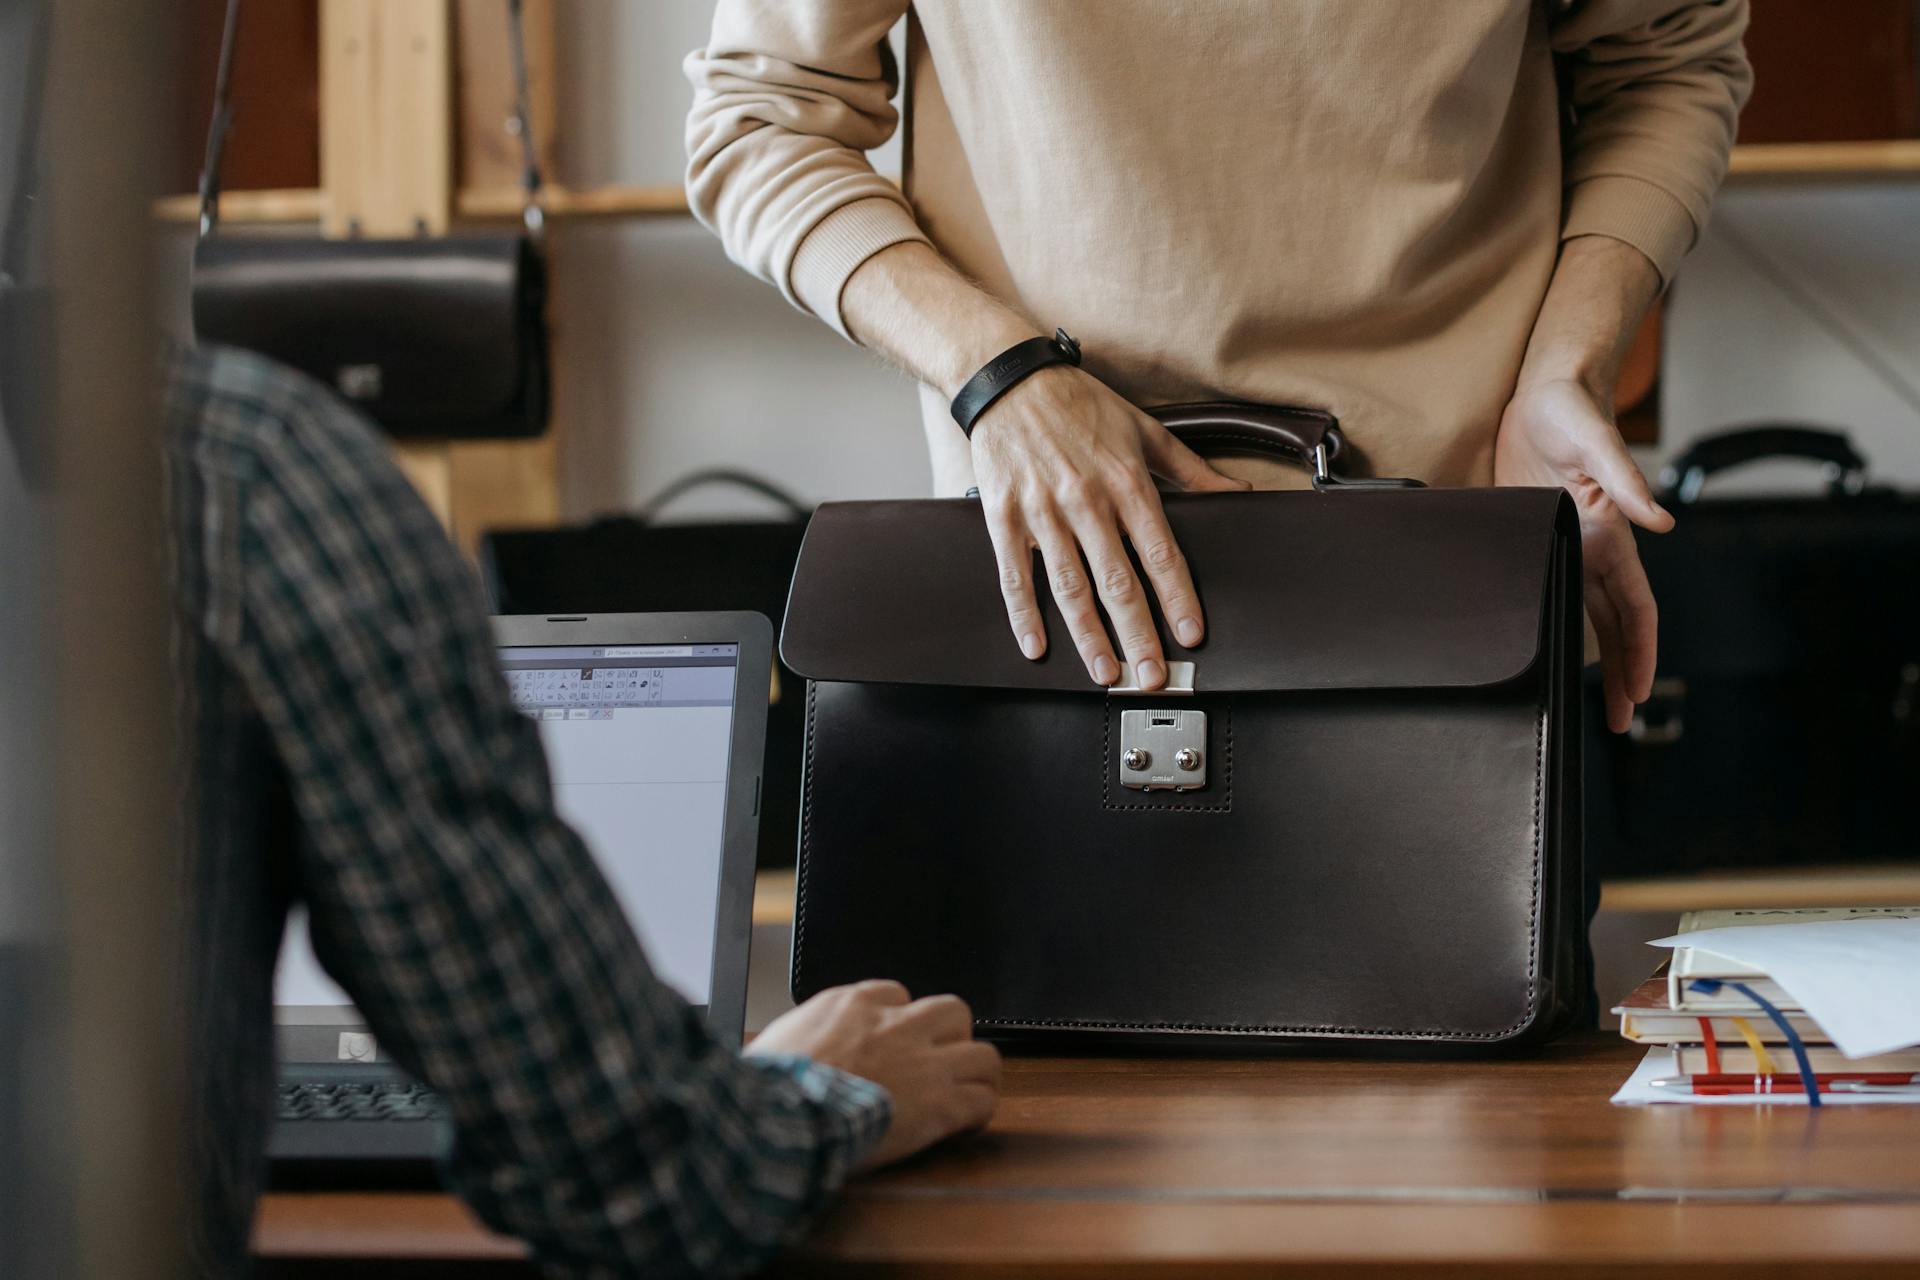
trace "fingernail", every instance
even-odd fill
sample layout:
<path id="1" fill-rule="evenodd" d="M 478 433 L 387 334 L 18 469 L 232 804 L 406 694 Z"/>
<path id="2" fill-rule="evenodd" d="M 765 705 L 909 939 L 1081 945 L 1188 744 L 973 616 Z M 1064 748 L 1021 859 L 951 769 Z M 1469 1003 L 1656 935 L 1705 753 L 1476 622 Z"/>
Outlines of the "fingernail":
<path id="1" fill-rule="evenodd" d="M 1028 660 L 1036 660 L 1042 655 L 1042 648 L 1039 635 L 1029 632 L 1021 636 L 1019 642 L 1022 653 Z"/>
<path id="2" fill-rule="evenodd" d="M 1136 664 L 1136 676 L 1139 686 L 1145 688 L 1154 687 L 1161 683 L 1163 676 L 1163 668 L 1157 660 L 1147 659 Z"/>
<path id="3" fill-rule="evenodd" d="M 1102 685 L 1111 685 L 1118 679 L 1119 671 L 1116 663 L 1112 658 L 1102 655 L 1095 660 L 1093 672 L 1096 682 Z"/>
<path id="4" fill-rule="evenodd" d="M 1182 617 L 1175 624 L 1175 635 L 1183 646 L 1191 646 L 1197 643 L 1201 636 L 1201 627 L 1198 621 L 1191 617 Z"/>

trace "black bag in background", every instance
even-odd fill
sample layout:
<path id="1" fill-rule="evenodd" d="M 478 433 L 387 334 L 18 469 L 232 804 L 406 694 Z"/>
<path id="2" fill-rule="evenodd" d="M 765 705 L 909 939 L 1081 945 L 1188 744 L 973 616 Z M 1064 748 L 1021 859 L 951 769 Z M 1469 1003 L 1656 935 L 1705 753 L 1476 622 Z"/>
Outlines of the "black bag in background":
<path id="1" fill-rule="evenodd" d="M 784 617 L 789 583 L 811 512 L 796 497 L 752 475 L 720 468 L 691 474 L 666 487 L 634 515 L 605 518 L 570 528 L 494 531 L 482 536 L 479 551 L 482 572 L 497 612 L 519 614 L 747 610 L 767 615 L 777 631 Z M 792 866 L 797 842 L 801 739 L 804 729 L 804 681 L 777 663 L 768 715 L 758 866 Z M 654 521 L 671 501 L 694 488 L 716 484 L 746 489 L 771 499 L 782 511 L 776 518 L 659 525 Z"/>
<path id="2" fill-rule="evenodd" d="M 518 0 L 508 0 L 508 14 L 517 94 L 513 120 L 524 150 L 525 234 L 490 233 L 392 238 L 216 235 L 222 150 L 231 115 L 228 90 L 237 34 L 239 0 L 229 0 L 201 190 L 201 230 L 191 279 L 195 339 L 250 350 L 290 366 L 334 388 L 397 439 L 533 438 L 545 430 L 549 406 L 549 357 L 544 314 L 546 289 L 538 193 L 541 181 L 528 120 L 525 62 Z"/>
<path id="3" fill-rule="evenodd" d="M 1637 712 L 1629 735 L 1591 734 L 1588 753 L 1589 854 L 1603 875 L 1642 875 L 1725 867 L 1784 866 L 1915 858 L 1920 846 L 1920 498 L 1866 485 L 1867 462 L 1841 433 L 1793 426 L 1757 426 L 1701 439 L 1660 477 L 1677 528 L 1664 536 L 1638 532 L 1638 544 L 1660 611 L 1659 669 L 1652 699 Z M 1829 486 L 1825 497 L 1700 498 L 1708 476 L 1766 457 L 1802 459 L 1824 466 Z"/>

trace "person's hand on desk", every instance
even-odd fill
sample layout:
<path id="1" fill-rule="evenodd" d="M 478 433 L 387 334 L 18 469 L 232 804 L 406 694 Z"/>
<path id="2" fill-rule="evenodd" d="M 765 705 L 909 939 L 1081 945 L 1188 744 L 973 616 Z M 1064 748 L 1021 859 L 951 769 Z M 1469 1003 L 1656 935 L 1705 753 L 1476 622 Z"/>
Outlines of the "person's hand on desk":
<path id="1" fill-rule="evenodd" d="M 748 1054 L 791 1054 L 806 1057 L 881 1085 L 892 1098 L 892 1116 L 886 1134 L 868 1160 L 871 1167 L 900 1160 L 956 1133 L 984 1126 L 991 1119 L 999 1098 L 1002 1059 L 993 1045 L 973 1039 L 971 1011 L 957 996 L 942 995 L 913 1000 L 898 982 L 878 980 L 827 989 L 772 1022 L 752 1041 Z"/>

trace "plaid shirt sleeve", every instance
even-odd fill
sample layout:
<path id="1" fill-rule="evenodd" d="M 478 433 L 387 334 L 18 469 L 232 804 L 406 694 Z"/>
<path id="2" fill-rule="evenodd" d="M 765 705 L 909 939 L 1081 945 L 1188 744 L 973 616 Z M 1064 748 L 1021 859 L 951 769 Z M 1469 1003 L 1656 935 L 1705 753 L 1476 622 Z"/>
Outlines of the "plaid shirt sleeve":
<path id="1" fill-rule="evenodd" d="M 450 1171 L 457 1189 L 491 1227 L 527 1239 L 544 1265 L 569 1274 L 716 1274 L 756 1269 L 795 1237 L 878 1139 L 890 1118 L 887 1094 L 871 1083 L 804 1060 L 743 1057 L 716 1043 L 686 1004 L 652 974 L 635 936 L 579 837 L 556 815 L 537 729 L 511 706 L 475 577 L 362 421 L 320 389 L 250 357 L 222 353 L 181 356 L 170 410 L 200 422 L 192 462 L 206 497 L 204 631 L 245 688 L 285 769 L 299 822 L 298 893 L 309 905 L 316 949 L 396 1059 L 445 1096 L 457 1133 Z"/>

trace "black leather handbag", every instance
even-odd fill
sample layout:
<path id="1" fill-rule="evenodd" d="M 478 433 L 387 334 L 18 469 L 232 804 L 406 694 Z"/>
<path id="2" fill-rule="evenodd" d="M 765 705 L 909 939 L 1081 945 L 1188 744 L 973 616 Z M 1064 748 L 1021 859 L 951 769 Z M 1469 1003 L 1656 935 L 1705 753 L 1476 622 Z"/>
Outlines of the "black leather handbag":
<path id="1" fill-rule="evenodd" d="M 1166 515 L 1190 562 L 1209 622 L 1204 643 L 1183 653 L 1156 614 L 1173 676 L 1163 691 L 1104 690 L 1090 683 L 1049 599 L 1047 657 L 1029 663 L 1010 641 L 980 504 L 964 500 L 834 503 L 817 509 L 800 554 L 781 641 L 784 661 L 810 679 L 792 981 L 797 1000 L 841 982 L 886 975 L 921 993 L 954 991 L 972 1003 L 980 1032 L 991 1037 L 1238 1048 L 1297 1040 L 1376 1040 L 1491 1047 L 1541 1042 L 1579 1018 L 1588 989 L 1581 882 L 1580 537 L 1570 498 L 1552 489 L 1427 490 L 1400 482 L 1340 482 L 1330 467 L 1344 445 L 1330 416 L 1239 406 L 1188 406 L 1155 413 L 1201 453 L 1258 452 L 1317 465 L 1314 491 L 1166 496 Z"/>
<path id="2" fill-rule="evenodd" d="M 1677 516 L 1672 533 L 1639 537 L 1640 553 L 1661 610 L 1661 663 L 1652 698 L 1638 710 L 1629 733 L 1589 744 L 1591 854 L 1607 874 L 1659 874 L 1728 866 L 1793 866 L 1911 859 L 1920 844 L 1920 807 L 1912 802 L 1920 770 L 1920 498 L 1868 483 L 1868 462 L 1841 432 L 1788 423 L 1739 428 L 1699 440 L 1665 468 L 1661 499 Z M 1766 459 L 1789 459 L 1825 473 L 1825 494 L 1739 497 L 1708 494 L 1712 476 Z"/>
<path id="3" fill-rule="evenodd" d="M 229 1 L 201 194 L 201 231 L 192 278 L 193 323 L 198 341 L 243 347 L 282 362 L 332 386 L 396 438 L 505 438 L 538 436 L 546 427 L 549 404 L 549 356 L 544 311 L 547 291 L 541 245 L 540 176 L 528 123 L 525 66 L 518 0 L 510 2 L 510 27 L 517 92 L 514 126 L 524 148 L 525 230 L 519 234 L 487 233 L 393 239 L 217 236 L 220 159 L 231 116 L 228 91 L 240 0 Z"/>

